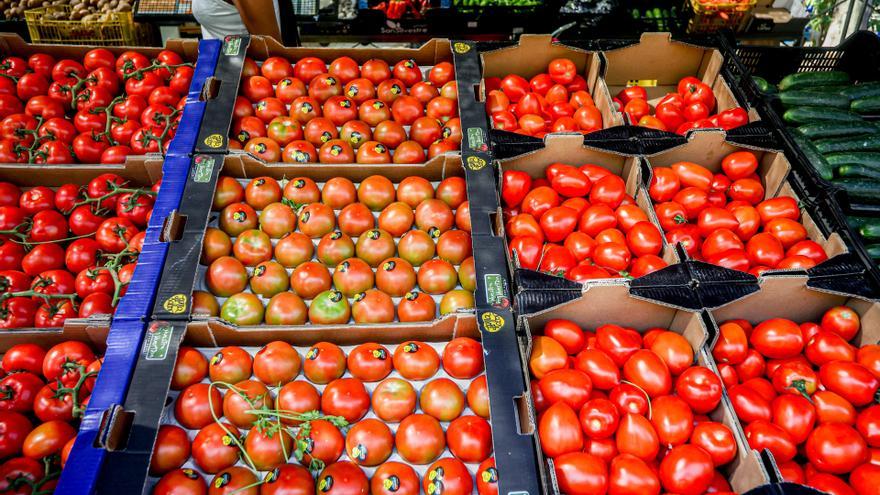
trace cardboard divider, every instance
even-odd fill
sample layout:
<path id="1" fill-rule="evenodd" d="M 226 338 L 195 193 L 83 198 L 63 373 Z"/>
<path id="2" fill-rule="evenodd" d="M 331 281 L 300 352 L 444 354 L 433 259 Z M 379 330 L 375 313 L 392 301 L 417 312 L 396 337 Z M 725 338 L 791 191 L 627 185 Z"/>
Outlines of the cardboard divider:
<path id="1" fill-rule="evenodd" d="M 797 200 L 799 204 L 806 199 L 792 185 L 788 180 L 791 164 L 782 152 L 738 145 L 727 141 L 724 131 L 712 130 L 700 130 L 689 133 L 687 143 L 663 152 L 644 157 L 648 172 L 643 176 L 643 186 L 648 188 L 652 176 L 651 171 L 653 167 L 668 167 L 675 163 L 682 161 L 694 162 L 716 173 L 721 172 L 721 162 L 728 154 L 738 151 L 751 151 L 758 160 L 758 173 L 765 188 L 765 198 L 773 198 L 783 196 L 790 196 Z M 839 234 L 830 232 L 828 228 L 817 223 L 816 216 L 822 213 L 806 207 L 801 213 L 801 222 L 807 230 L 808 238 L 814 240 L 822 246 L 830 259 L 848 252 L 848 248 Z M 651 214 L 655 215 L 653 205 L 650 209 Z M 771 273 L 779 273 L 783 270 L 775 270 Z"/>
<path id="2" fill-rule="evenodd" d="M 608 93 L 604 96 L 611 99 L 622 89 L 632 84 L 639 84 L 646 89 L 649 104 L 654 105 L 668 93 L 676 93 L 678 81 L 687 76 L 694 76 L 712 88 L 716 98 L 716 113 L 739 106 L 749 111 L 750 121 L 760 120 L 757 111 L 749 108 L 748 102 L 739 101 L 728 82 L 724 80 L 721 71 L 724 61 L 724 56 L 720 50 L 672 40 L 671 33 L 642 33 L 639 43 L 621 48 L 606 50 L 600 53 L 605 63 L 601 76 L 602 83 L 598 86 Z M 623 113 L 614 112 L 623 119 Z"/>
<path id="3" fill-rule="evenodd" d="M 479 53 L 474 42 L 464 41 L 451 41 L 458 97 L 459 116 L 462 130 L 462 148 L 476 152 L 489 152 L 489 124 L 487 115 L 479 95 L 479 90 L 481 79 L 481 69 Z"/>
<path id="4" fill-rule="evenodd" d="M 230 35 L 225 37 L 220 48 L 215 70 L 210 79 L 206 79 L 206 84 L 198 90 L 198 96 L 194 95 L 192 89 L 187 101 L 201 101 L 205 108 L 194 149 L 195 153 L 224 153 L 228 147 L 228 136 L 232 120 L 232 111 L 237 94 L 246 50 L 250 40 L 249 36 Z"/>
<path id="5" fill-rule="evenodd" d="M 528 79 L 547 70 L 549 62 L 557 58 L 566 58 L 574 62 L 578 73 L 587 80 L 588 90 L 602 116 L 604 129 L 625 123 L 622 114 L 614 110 L 609 92 L 600 76 L 602 63 L 598 52 L 592 52 L 553 41 L 550 35 L 537 35 L 523 34 L 516 45 L 491 50 L 481 53 L 483 71 L 479 94 L 480 102 L 486 102 L 485 78 L 492 77 L 502 78 L 510 74 L 516 74 Z"/>
<path id="6" fill-rule="evenodd" d="M 196 98 L 192 98 L 193 93 L 199 93 L 213 76 L 217 64 L 220 47 L 220 40 L 200 40 L 198 47 L 198 57 L 188 93 L 184 110 L 174 137 L 168 147 L 166 155 L 171 156 L 187 155 L 194 150 L 197 137 L 204 113 L 205 103 Z"/>
<path id="7" fill-rule="evenodd" d="M 682 335 L 691 345 L 694 350 L 696 365 L 706 366 L 717 373 L 717 367 L 707 349 L 710 333 L 701 314 L 672 306 L 638 299 L 629 293 L 626 284 L 618 281 L 587 286 L 579 298 L 533 313 L 520 315 L 518 323 L 524 372 L 529 382 L 528 363 L 533 336 L 543 335 L 543 327 L 549 320 L 558 318 L 569 319 L 584 329 L 591 331 L 604 324 L 616 324 L 633 328 L 640 332 L 656 327 L 665 328 Z M 767 484 L 771 481 L 756 452 L 749 449 L 741 428 L 736 420 L 729 398 L 725 394 L 720 405 L 708 416 L 714 421 L 720 422 L 732 430 L 737 443 L 738 451 L 736 458 L 721 470 L 738 494 Z M 560 494 L 553 475 L 552 460 L 544 459 L 540 451 L 540 439 L 536 434 L 534 439 L 541 459 L 542 479 L 550 494 Z"/>

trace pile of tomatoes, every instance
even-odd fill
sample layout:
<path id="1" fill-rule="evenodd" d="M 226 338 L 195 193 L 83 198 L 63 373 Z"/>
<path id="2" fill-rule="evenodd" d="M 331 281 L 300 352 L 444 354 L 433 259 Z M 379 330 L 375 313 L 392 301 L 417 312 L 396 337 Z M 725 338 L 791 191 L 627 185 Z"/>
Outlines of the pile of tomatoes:
<path id="1" fill-rule="evenodd" d="M 627 115 L 631 124 L 682 134 L 691 129 L 702 128 L 722 128 L 726 131 L 749 123 L 749 115 L 744 109 L 737 107 L 716 113 L 716 99 L 712 88 L 691 75 L 678 81 L 677 93 L 670 93 L 665 96 L 654 106 L 648 103 L 648 96 L 644 87 L 637 85 L 629 86 L 621 90 L 613 100 L 616 107 Z"/>
<path id="2" fill-rule="evenodd" d="M 659 222 L 670 244 L 681 243 L 690 257 L 728 268 L 744 271 L 757 275 L 772 269 L 807 269 L 827 259 L 827 254 L 821 245 L 809 239 L 806 229 L 800 222 L 801 215 L 797 199 L 789 196 L 782 196 L 766 199 L 761 177 L 757 175 L 758 162 L 756 156 L 748 151 L 736 151 L 724 157 L 718 174 L 693 162 L 677 162 L 668 167 L 654 167 L 649 190 Z"/>
<path id="3" fill-rule="evenodd" d="M 541 336 L 534 337 L 529 363 L 532 376 L 531 393 L 538 416 L 540 445 L 545 455 L 552 459 L 560 491 L 568 495 L 627 494 L 658 495 L 662 492 L 695 495 L 707 493 L 734 494 L 720 470 L 736 458 L 738 449 L 732 429 L 705 416 L 715 411 L 722 399 L 722 381 L 707 367 L 693 365 L 695 357 L 691 344 L 679 334 L 660 328 L 652 328 L 642 335 L 635 330 L 612 324 L 603 325 L 592 331 L 582 329 L 571 320 L 555 319 L 547 322 Z"/>
<path id="4" fill-rule="evenodd" d="M 439 354 L 433 345 L 409 340 L 392 350 L 375 343 L 364 343 L 346 351 L 334 344 L 321 341 L 303 352 L 283 341 L 270 342 L 252 355 L 240 347 L 226 347 L 209 356 L 192 347 L 181 347 L 170 387 L 181 391 L 175 400 L 173 417 L 178 425 L 167 424 L 160 427 L 150 467 L 152 476 L 161 476 L 152 493 L 159 495 L 206 492 L 203 474 L 214 475 L 208 493 L 246 495 L 292 493 L 407 495 L 430 494 L 471 495 L 475 486 L 480 495 L 497 495 L 497 474 L 493 457 L 487 385 L 483 369 L 483 351 L 480 343 L 464 336 L 448 341 Z M 421 480 L 413 465 L 420 466 Z M 191 442 L 187 430 L 195 433 Z"/>
<path id="5" fill-rule="evenodd" d="M 3 355 L 0 405 L 0 493 L 52 493 L 75 440 L 77 431 L 76 426 L 86 407 L 102 362 L 88 345 L 77 341 L 65 341 L 47 350 L 35 344 L 21 344 L 13 346 Z"/>
<path id="6" fill-rule="evenodd" d="M 425 178 L 410 176 L 395 184 L 385 176 L 369 176 L 356 185 L 345 177 L 335 177 L 320 185 L 305 176 L 279 181 L 269 177 L 257 177 L 243 186 L 236 178 L 221 176 L 214 197 L 213 209 L 219 212 L 219 228 L 209 228 L 205 234 L 202 263 L 208 266 L 204 281 L 209 292 L 196 291 L 193 312 L 222 317 L 237 325 L 297 325 L 309 322 L 315 324 L 376 323 L 422 321 L 432 321 L 439 311 L 433 296 L 440 297 L 439 314 L 443 315 L 474 307 L 475 276 L 465 179 L 451 176 L 434 185 Z M 226 298 L 221 308 L 215 297 Z"/>
<path id="7" fill-rule="evenodd" d="M 85 163 L 123 163 L 126 156 L 164 151 L 175 134 L 194 72 L 193 64 L 184 62 L 178 53 L 167 50 L 160 51 L 154 61 L 136 51 L 127 51 L 118 56 L 103 47 L 87 51 L 82 59 L 63 58 L 58 60 L 51 54 L 37 53 L 26 59 L 10 56 L 0 61 L 0 163 L 37 163 L 56 164 Z"/>
<path id="8" fill-rule="evenodd" d="M 871 344 L 858 348 L 849 343 L 861 330 L 859 314 L 847 306 L 837 306 L 826 311 L 819 322 L 796 323 L 785 318 L 772 318 L 754 325 L 746 320 L 733 320 L 721 324 L 719 338 L 713 352 L 736 414 L 743 425 L 750 446 L 757 450 L 767 449 L 771 452 L 785 480 L 807 485 L 834 495 L 859 495 L 876 494 L 880 488 L 880 466 L 877 461 L 880 445 L 880 406 L 876 402 L 880 381 L 880 346 Z"/>
<path id="9" fill-rule="evenodd" d="M 460 149 L 461 133 L 453 64 L 442 61 L 425 72 L 413 59 L 402 60 L 391 66 L 382 59 L 370 59 L 361 66 L 350 57 L 339 57 L 328 65 L 318 57 L 305 57 L 293 63 L 282 57 L 268 57 L 259 67 L 253 59 L 245 59 L 239 96 L 234 104 L 231 148 L 241 148 L 268 162 L 331 163 L 420 163 L 430 158 Z"/>
<path id="10" fill-rule="evenodd" d="M 523 268 L 537 270 L 581 282 L 591 279 L 624 276 L 636 278 L 668 266 L 659 255 L 663 248 L 663 239 L 659 230 L 626 192 L 625 180 L 599 165 L 587 164 L 578 167 L 554 162 L 545 169 L 545 177 L 532 179 L 525 171 L 509 170 L 503 171 L 501 195 L 504 205 L 509 250 Z"/>
<path id="11" fill-rule="evenodd" d="M 123 178 L 115 174 L 107 173 L 95 177 L 87 185 L 65 184 L 54 189 L 40 185 L 23 191 L 17 185 L 0 181 L 0 328 L 45 327 L 61 327 L 66 319 L 113 313 L 120 297 L 124 295 L 135 268 L 137 257 L 143 246 L 145 231 L 160 184 L 147 188 L 135 188 L 128 186 Z"/>
<path id="12" fill-rule="evenodd" d="M 508 75 L 502 79 L 496 78 L 485 79 L 486 109 L 494 128 L 542 138 L 547 132 L 581 132 L 586 133 L 601 129 L 603 125 L 601 113 L 596 107 L 590 94 L 586 80 L 578 74 L 576 66 L 570 59 L 553 59 L 548 65 L 547 72 L 536 75 L 529 80 L 515 74 Z"/>

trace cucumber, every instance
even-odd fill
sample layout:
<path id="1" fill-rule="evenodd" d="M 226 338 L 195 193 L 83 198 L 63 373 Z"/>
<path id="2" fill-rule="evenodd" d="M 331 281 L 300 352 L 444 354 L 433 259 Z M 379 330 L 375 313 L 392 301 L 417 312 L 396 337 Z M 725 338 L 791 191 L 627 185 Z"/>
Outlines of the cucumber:
<path id="1" fill-rule="evenodd" d="M 850 81 L 848 74 L 841 71 L 814 71 L 810 72 L 803 72 L 789 75 L 783 78 L 778 85 L 779 91 L 784 91 L 792 89 L 798 89 L 813 86 L 844 84 Z"/>
<path id="2" fill-rule="evenodd" d="M 875 260 L 880 259 L 880 244 L 871 244 L 865 246 L 866 251 L 871 258 Z"/>
<path id="3" fill-rule="evenodd" d="M 851 137 L 822 139 L 814 142 L 817 150 L 821 153 L 825 154 L 835 152 L 860 151 L 880 151 L 880 135 L 871 135 Z"/>
<path id="4" fill-rule="evenodd" d="M 850 216 L 846 219 L 848 225 L 855 230 L 856 230 L 863 225 L 874 222 L 878 221 L 878 219 L 873 217 L 866 217 Z"/>
<path id="5" fill-rule="evenodd" d="M 860 179 L 845 178 L 847 179 L 836 179 L 831 182 L 844 189 L 848 195 L 859 200 L 871 203 L 875 203 L 880 202 L 880 181 Z"/>
<path id="6" fill-rule="evenodd" d="M 848 164 L 857 165 L 873 168 L 880 170 L 880 153 L 864 152 L 866 153 L 834 153 L 825 155 L 825 159 L 830 166 L 835 167 Z"/>
<path id="7" fill-rule="evenodd" d="M 838 167 L 837 172 L 840 177 L 862 177 L 872 179 L 880 180 L 880 169 L 853 164 L 848 164 L 846 165 L 842 165 Z"/>
<path id="8" fill-rule="evenodd" d="M 841 94 L 853 100 L 877 96 L 880 96 L 880 81 L 876 82 L 872 82 L 861 84 L 851 86 L 841 91 Z"/>
<path id="9" fill-rule="evenodd" d="M 783 105 L 787 107 L 798 106 L 816 106 L 846 109 L 850 109 L 850 100 L 845 96 L 835 93 L 828 93 L 819 91 L 805 90 L 795 90 L 791 91 L 786 91 L 779 93 L 779 98 Z M 855 105 L 855 101 L 851 104 Z"/>
<path id="10" fill-rule="evenodd" d="M 760 92 L 767 94 L 773 94 L 777 92 L 776 87 L 771 84 L 763 78 L 757 76 L 753 76 L 752 79 L 755 84 Z"/>
<path id="11" fill-rule="evenodd" d="M 806 157 L 809 162 L 821 177 L 826 180 L 832 180 L 834 175 L 832 167 L 828 163 L 823 155 L 816 149 L 814 144 L 802 136 L 795 134 L 793 138 L 798 146 Z"/>
<path id="12" fill-rule="evenodd" d="M 880 96 L 872 96 L 869 97 L 858 99 L 851 102 L 850 109 L 856 113 L 863 114 L 875 113 L 880 112 Z"/>
<path id="13" fill-rule="evenodd" d="M 867 240 L 880 240 L 880 223 L 876 222 L 872 222 L 863 225 L 858 228 L 857 231 L 861 236 Z"/>
<path id="14" fill-rule="evenodd" d="M 800 126 L 796 130 L 802 135 L 810 139 L 819 139 L 824 138 L 852 136 L 866 134 L 871 134 L 880 132 L 880 128 L 869 122 L 865 121 L 856 121 L 854 122 L 817 122 Z"/>
<path id="15" fill-rule="evenodd" d="M 783 115 L 783 119 L 787 122 L 795 124 L 804 124 L 816 122 L 830 121 L 841 122 L 854 122 L 863 120 L 861 116 L 846 110 L 840 109 L 809 106 L 797 107 L 786 110 Z"/>

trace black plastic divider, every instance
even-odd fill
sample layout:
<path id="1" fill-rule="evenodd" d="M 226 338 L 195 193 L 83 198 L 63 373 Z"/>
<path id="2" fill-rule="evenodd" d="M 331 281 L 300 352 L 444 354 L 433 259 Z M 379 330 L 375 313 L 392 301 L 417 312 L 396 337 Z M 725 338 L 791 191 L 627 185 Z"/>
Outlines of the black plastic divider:
<path id="1" fill-rule="evenodd" d="M 127 438 L 117 450 L 110 452 L 101 475 L 100 487 L 108 493 L 141 493 L 146 482 L 150 460 L 178 352 L 191 312 L 191 300 L 201 253 L 204 233 L 208 224 L 214 192 L 224 160 L 224 154 L 195 154 L 193 158 L 179 211 L 171 215 L 165 229 L 164 240 L 170 243 L 165 265 L 157 292 L 152 322 L 148 325 L 123 409 L 131 418 L 131 427 Z"/>
<path id="2" fill-rule="evenodd" d="M 228 136 L 232 120 L 232 112 L 237 94 L 244 60 L 250 40 L 249 36 L 230 35 L 224 39 L 219 58 L 214 75 L 205 88 L 202 98 L 213 100 L 213 104 L 207 105 L 196 144 L 195 153 L 225 153 L 228 148 Z"/>
<path id="3" fill-rule="evenodd" d="M 516 332 L 516 323 L 511 296 L 511 282 L 504 239 L 495 235 L 494 222 L 500 203 L 494 164 L 490 148 L 487 114 L 477 95 L 482 73 L 479 56 L 473 41 L 451 41 L 458 89 L 458 100 L 462 131 L 462 158 L 465 169 L 471 224 L 472 243 L 476 277 L 475 306 L 485 354 L 485 363 L 491 410 L 495 462 L 499 474 L 498 493 L 540 495 L 536 445 L 533 438 L 533 424 L 524 405 L 522 398 L 527 392 Z"/>

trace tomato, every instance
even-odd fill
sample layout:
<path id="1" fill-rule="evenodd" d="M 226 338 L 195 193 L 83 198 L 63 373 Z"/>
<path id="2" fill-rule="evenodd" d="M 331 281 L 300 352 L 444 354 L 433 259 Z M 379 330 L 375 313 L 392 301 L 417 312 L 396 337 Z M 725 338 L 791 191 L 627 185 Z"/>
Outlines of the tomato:
<path id="1" fill-rule="evenodd" d="M 234 384 L 246 380 L 250 377 L 252 369 L 252 358 L 248 352 L 237 346 L 228 346 L 221 349 L 210 358 L 209 363 L 209 375 L 212 381 L 221 381 Z"/>
<path id="2" fill-rule="evenodd" d="M 326 384 L 341 377 L 345 371 L 346 363 L 345 353 L 338 347 L 334 344 L 326 342 L 319 342 L 311 347 L 305 355 L 305 359 L 303 362 L 303 373 L 310 381 L 320 384 Z"/>
<path id="3" fill-rule="evenodd" d="M 577 415 L 566 402 L 559 402 L 550 406 L 539 419 L 539 436 L 544 454 L 550 457 L 555 458 L 567 453 L 580 451 L 583 447 L 583 436 Z"/>
<path id="4" fill-rule="evenodd" d="M 694 366 L 684 371 L 678 378 L 675 384 L 675 393 L 689 404 L 696 414 L 706 414 L 715 409 L 720 401 L 722 389 L 720 378 L 706 368 L 701 366 Z"/>
<path id="5" fill-rule="evenodd" d="M 867 459 L 868 451 L 865 441 L 857 431 L 850 426 L 840 423 L 830 423 L 817 426 L 810 434 L 805 447 L 806 456 L 817 469 L 823 472 L 835 474 L 844 474 L 850 472 Z"/>
<path id="6" fill-rule="evenodd" d="M 660 481 L 656 473 L 641 459 L 629 454 L 615 455 L 610 464 L 608 482 L 608 494 L 613 495 L 634 495 L 638 494 L 651 495 L 660 495 Z"/>
<path id="7" fill-rule="evenodd" d="M 178 351 L 171 383 L 172 390 L 181 390 L 199 382 L 207 376 L 208 370 L 208 364 L 207 360 L 202 353 L 191 347 L 185 346 L 181 346 Z"/>
<path id="8" fill-rule="evenodd" d="M 240 233 L 233 244 L 233 255 L 246 266 L 255 266 L 272 258 L 273 249 L 271 244 L 271 240 L 267 234 L 262 231 L 254 229 L 250 229 Z"/>
<path id="9" fill-rule="evenodd" d="M 660 463 L 659 476 L 663 487 L 669 492 L 679 493 L 683 495 L 699 495 L 706 491 L 711 483 L 714 476 L 714 468 L 712 459 L 706 451 L 699 447 L 691 445 L 679 445 L 671 449 Z"/>
<path id="10" fill-rule="evenodd" d="M 344 440 L 343 436 L 339 430 L 334 424 L 326 420 L 320 419 L 310 421 L 311 428 L 307 433 L 302 429 L 299 430 L 296 439 L 297 442 L 305 442 L 306 446 L 302 461 L 310 464 L 314 460 L 330 463 L 337 461 L 344 451 Z M 307 439 L 304 435 L 308 435 Z"/>
<path id="11" fill-rule="evenodd" d="M 653 426 L 648 419 L 641 415 L 630 413 L 624 413 L 621 417 L 620 423 L 616 435 L 616 442 L 617 448 L 620 453 L 631 454 L 643 460 L 650 460 L 656 457 L 659 451 L 659 439 Z"/>
<path id="12" fill-rule="evenodd" d="M 60 452 L 61 450 L 68 441 L 76 436 L 76 430 L 66 422 L 58 420 L 52 420 L 41 424 L 37 426 L 32 430 L 27 435 L 22 446 L 22 454 L 26 457 L 37 460 Z"/>
<path id="13" fill-rule="evenodd" d="M 851 309 L 845 306 L 837 306 L 826 311 L 821 320 L 821 327 L 825 330 L 836 334 L 848 341 L 853 339 L 857 333 L 860 327 L 860 321 L 858 313 Z"/>
<path id="14" fill-rule="evenodd" d="M 10 374 L 0 380 L 0 389 L 4 394 L 0 399 L 0 411 L 18 412 L 23 413 L 30 412 L 34 407 L 35 400 L 51 399 L 51 395 L 55 392 L 55 388 L 51 390 L 47 389 L 49 397 L 43 397 L 47 394 L 43 393 L 44 382 L 35 374 L 26 371 Z"/>
<path id="15" fill-rule="evenodd" d="M 825 389 L 840 395 L 857 407 L 864 406 L 872 402 L 880 384 L 880 380 L 871 373 L 869 369 L 857 363 L 834 361 L 821 366 L 819 372 L 819 378 Z"/>
<path id="16" fill-rule="evenodd" d="M 573 495 L 588 495 L 596 493 L 605 493 L 608 486 L 608 473 L 604 462 L 600 458 L 587 453 L 577 452 L 563 455 L 555 459 L 554 466 L 556 477 L 561 492 Z"/>
<path id="17" fill-rule="evenodd" d="M 728 427 L 720 423 L 711 422 L 700 422 L 695 425 L 690 439 L 690 443 L 699 447 L 709 453 L 712 459 L 713 463 L 716 467 L 724 465 L 730 462 L 736 457 L 737 449 L 737 444 L 734 438 L 733 433 Z"/>
<path id="18" fill-rule="evenodd" d="M 288 411 L 294 414 L 298 414 L 314 410 L 320 409 L 320 397 L 319 393 L 315 387 L 306 381 L 292 381 L 283 385 L 278 392 L 276 399 L 276 406 L 282 410 Z M 299 425 L 300 421 L 288 418 L 281 418 L 282 422 L 286 424 Z"/>
<path id="19" fill-rule="evenodd" d="M 154 475 L 161 475 L 180 468 L 188 459 L 190 455 L 190 442 L 185 430 L 177 426 L 171 425 L 161 425 L 158 431 L 152 457 L 150 461 L 150 473 Z"/>
<path id="20" fill-rule="evenodd" d="M 437 458 L 445 450 L 446 442 L 443 430 L 439 422 L 432 417 L 424 414 L 413 414 L 403 419 L 399 425 L 395 437 L 395 445 L 399 454 L 405 461 L 415 464 L 428 464 Z"/>

